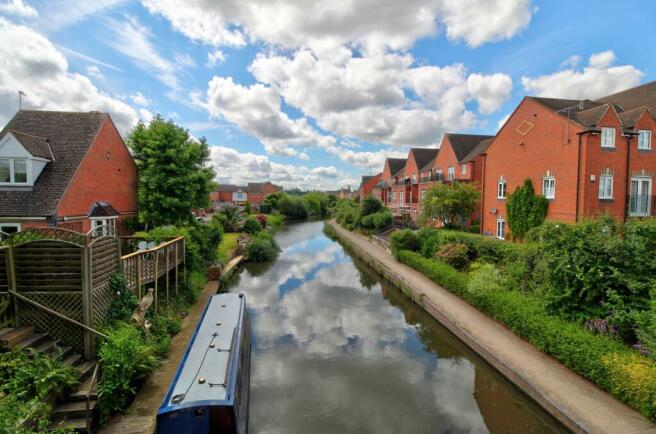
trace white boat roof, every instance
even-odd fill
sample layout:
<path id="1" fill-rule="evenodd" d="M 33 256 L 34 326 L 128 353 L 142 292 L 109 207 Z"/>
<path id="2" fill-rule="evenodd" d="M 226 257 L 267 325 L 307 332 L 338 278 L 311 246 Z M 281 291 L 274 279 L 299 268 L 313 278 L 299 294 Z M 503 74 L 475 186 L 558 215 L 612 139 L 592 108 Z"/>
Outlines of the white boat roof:
<path id="1" fill-rule="evenodd" d="M 195 336 L 187 357 L 177 379 L 169 401 L 165 405 L 179 405 L 188 404 L 194 401 L 225 400 L 231 398 L 227 395 L 229 376 L 229 364 L 232 357 L 238 357 L 238 354 L 233 354 L 233 346 L 238 343 L 232 338 L 239 333 L 238 327 L 245 300 L 237 294 L 228 293 L 211 296 L 205 314 Z M 176 402 L 176 397 L 185 396 L 182 400 Z"/>

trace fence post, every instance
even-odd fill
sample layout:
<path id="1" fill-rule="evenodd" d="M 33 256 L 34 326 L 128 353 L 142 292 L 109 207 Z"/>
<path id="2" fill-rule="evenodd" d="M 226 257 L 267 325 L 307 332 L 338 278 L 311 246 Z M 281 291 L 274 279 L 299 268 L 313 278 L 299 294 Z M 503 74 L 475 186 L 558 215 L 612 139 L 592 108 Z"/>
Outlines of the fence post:
<path id="1" fill-rule="evenodd" d="M 171 245 L 167 245 L 166 248 L 166 265 L 165 263 L 166 269 L 166 296 L 167 308 L 169 305 L 169 287 L 170 265 L 170 257 Z"/>
<path id="2" fill-rule="evenodd" d="M 158 284 L 159 264 L 159 249 L 155 251 L 154 270 L 154 310 L 156 314 L 158 311 Z"/>
<path id="3" fill-rule="evenodd" d="M 178 274 L 179 264 L 179 241 L 177 241 L 175 245 L 176 247 L 175 255 L 176 253 L 175 264 L 176 262 L 175 271 L 175 289 L 176 295 L 178 294 L 179 278 Z"/>
<path id="4" fill-rule="evenodd" d="M 88 247 L 82 247 L 82 297 L 83 319 L 84 326 L 91 327 L 91 256 L 91 249 Z M 84 339 L 84 356 L 88 361 L 92 356 L 92 337 L 88 331 L 84 329 L 83 333 Z"/>
<path id="5" fill-rule="evenodd" d="M 14 252 L 14 246 L 10 246 L 7 250 L 7 263 L 6 263 L 8 282 L 8 290 L 11 294 L 11 297 L 13 301 L 14 319 L 14 326 L 17 327 L 19 326 L 18 315 L 18 300 L 15 294 L 17 291 L 16 277 L 15 273 Z"/>
<path id="6" fill-rule="evenodd" d="M 135 275 L 136 281 L 136 289 L 138 300 L 141 300 L 141 253 L 136 254 L 136 268 L 135 272 L 136 276 Z"/>
<path id="7" fill-rule="evenodd" d="M 183 238 L 183 274 L 184 282 L 187 283 L 187 278 L 186 259 L 186 238 Z"/>

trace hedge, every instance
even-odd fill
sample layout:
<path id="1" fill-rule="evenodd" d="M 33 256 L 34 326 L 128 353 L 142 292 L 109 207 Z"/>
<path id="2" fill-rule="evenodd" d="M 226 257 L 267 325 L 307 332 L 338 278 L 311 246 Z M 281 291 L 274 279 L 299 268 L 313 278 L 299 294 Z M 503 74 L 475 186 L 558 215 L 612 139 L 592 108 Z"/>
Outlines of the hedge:
<path id="1" fill-rule="evenodd" d="M 543 301 L 534 295 L 519 291 L 480 291 L 468 289 L 469 276 L 441 262 L 428 259 L 415 252 L 401 250 L 398 255 L 400 261 L 421 272 L 432 280 L 463 298 L 533 344 L 539 350 L 554 357 L 571 369 L 589 379 L 639 411 L 652 420 L 656 420 L 656 362 L 640 355 L 620 342 L 607 336 L 592 333 L 580 325 L 547 313 Z"/>

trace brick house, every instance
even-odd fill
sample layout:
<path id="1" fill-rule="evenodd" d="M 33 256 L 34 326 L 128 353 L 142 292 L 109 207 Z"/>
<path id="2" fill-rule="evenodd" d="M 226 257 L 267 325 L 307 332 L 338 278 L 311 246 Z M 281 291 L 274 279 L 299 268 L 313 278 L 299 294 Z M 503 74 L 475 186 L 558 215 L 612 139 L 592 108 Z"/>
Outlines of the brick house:
<path id="1" fill-rule="evenodd" d="M 32 227 L 55 226 L 85 232 L 96 226 L 107 225 L 121 228 L 123 219 L 137 214 L 137 168 L 128 149 L 108 114 L 97 112 L 64 112 L 20 110 L 8 123 L 0 133 L 0 231 L 9 234 Z"/>
<path id="2" fill-rule="evenodd" d="M 548 220 L 570 223 L 607 212 L 619 219 L 654 215 L 653 181 L 656 174 L 656 154 L 653 149 L 652 138 L 656 129 L 656 82 L 652 82 L 593 101 L 530 97 L 525 97 L 488 147 L 484 161 L 484 191 L 482 209 L 482 232 L 504 238 L 507 232 L 505 202 L 508 194 L 523 183 L 526 178 L 531 179 L 537 192 L 550 200 Z"/>
<path id="3" fill-rule="evenodd" d="M 491 142 L 493 136 L 481 135 L 447 133 L 443 137 L 439 150 L 435 157 L 420 170 L 419 197 L 420 202 L 424 198 L 430 188 L 437 183 L 454 181 L 475 183 L 482 192 L 482 178 L 483 154 Z M 479 220 L 480 210 L 476 210 L 471 220 Z"/>
<path id="4" fill-rule="evenodd" d="M 358 191 L 360 202 L 363 202 L 366 197 L 373 194 L 372 191 L 377 184 L 381 181 L 382 177 L 382 172 L 375 175 L 363 175 Z M 377 190 L 378 194 L 376 197 L 380 198 L 379 190 Z"/>
<path id="5" fill-rule="evenodd" d="M 210 193 L 210 201 L 213 209 L 217 209 L 224 205 L 228 204 L 238 206 L 243 206 L 248 202 L 253 210 L 259 210 L 259 206 L 266 196 L 278 192 L 283 191 L 282 187 L 276 185 L 269 182 L 263 182 L 261 183 L 250 183 L 246 186 L 240 186 L 229 184 L 218 185 L 213 192 Z"/>
<path id="6" fill-rule="evenodd" d="M 407 159 L 403 158 L 386 158 L 382 173 L 382 179 L 383 183 L 381 191 L 381 199 L 386 206 L 394 213 L 397 206 L 398 192 L 397 190 L 393 196 L 392 189 L 398 181 L 397 175 L 399 175 L 404 169 Z"/>
<path id="7" fill-rule="evenodd" d="M 268 182 L 252 183 L 248 183 L 246 189 L 248 200 L 251 206 L 255 210 L 259 210 L 260 203 L 269 195 L 275 193 L 283 191 L 283 188 L 272 183 L 267 181 Z"/>

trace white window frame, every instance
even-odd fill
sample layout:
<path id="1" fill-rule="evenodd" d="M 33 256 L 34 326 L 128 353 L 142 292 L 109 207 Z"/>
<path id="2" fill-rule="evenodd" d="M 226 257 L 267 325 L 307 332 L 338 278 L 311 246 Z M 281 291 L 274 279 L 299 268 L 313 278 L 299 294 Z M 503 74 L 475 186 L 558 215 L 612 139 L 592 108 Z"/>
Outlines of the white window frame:
<path id="1" fill-rule="evenodd" d="M 444 179 L 443 175 L 443 171 L 442 169 L 438 169 L 436 172 L 437 178 L 441 178 L 440 181 L 443 181 Z"/>
<path id="2" fill-rule="evenodd" d="M 405 203 L 405 198 L 404 191 L 400 191 L 399 194 L 399 205 L 404 205 Z"/>
<path id="3" fill-rule="evenodd" d="M 450 166 L 449 168 L 448 166 L 448 171 L 447 180 L 450 181 L 454 180 L 455 176 L 455 166 Z"/>
<path id="4" fill-rule="evenodd" d="M 397 193 L 396 191 L 392 191 L 392 204 L 396 204 L 397 200 Z"/>
<path id="5" fill-rule="evenodd" d="M 461 165 L 461 175 L 466 175 L 467 173 L 467 163 L 465 163 Z"/>
<path id="6" fill-rule="evenodd" d="M 118 217 L 116 216 L 110 216 L 108 217 L 93 217 L 89 218 L 91 225 L 92 230 L 98 227 L 103 226 L 107 226 L 111 228 L 116 229 L 116 224 Z"/>
<path id="7" fill-rule="evenodd" d="M 0 182 L 0 185 L 8 185 L 27 186 L 31 185 L 31 166 L 29 158 L 0 158 L 0 161 L 9 161 L 9 166 L 10 182 Z M 15 160 L 25 161 L 26 182 L 15 182 Z"/>
<path id="8" fill-rule="evenodd" d="M 542 195 L 546 198 L 551 200 L 555 199 L 556 183 L 556 181 L 555 176 L 545 176 L 544 178 L 543 176 L 542 191 Z M 545 183 L 551 184 L 545 189 Z"/>
<path id="9" fill-rule="evenodd" d="M 605 174 L 599 175 L 599 184 L 598 199 L 613 199 L 613 190 L 614 184 L 613 175 Z M 608 182 L 610 185 L 610 189 L 608 189 Z"/>
<path id="10" fill-rule="evenodd" d="M 615 144 L 616 129 L 613 127 L 602 127 L 601 132 L 601 148 L 613 149 L 616 147 Z"/>
<path id="11" fill-rule="evenodd" d="M 506 222 L 504 218 L 502 217 L 498 217 L 496 221 L 496 229 L 495 234 L 498 239 L 504 240 L 506 235 Z"/>
<path id="12" fill-rule="evenodd" d="M 497 192 L 497 199 L 506 199 L 507 197 L 507 182 L 505 179 L 501 179 L 498 181 Z"/>
<path id="13" fill-rule="evenodd" d="M 630 206 L 629 207 L 629 215 L 635 217 L 645 217 L 651 215 L 652 204 L 653 186 L 653 180 L 651 177 L 643 176 L 634 176 L 630 178 L 629 191 L 629 197 L 635 196 L 631 194 L 632 188 L 632 183 L 637 182 L 641 184 L 641 189 L 643 184 L 647 182 L 647 192 L 642 192 L 636 197 L 645 197 L 646 199 L 644 208 L 641 212 L 631 211 Z"/>
<path id="14" fill-rule="evenodd" d="M 420 200 L 423 201 L 425 200 L 427 194 L 427 190 L 422 190 L 420 194 Z"/>
<path id="15" fill-rule="evenodd" d="M 415 174 L 414 173 L 411 177 L 412 181 L 412 184 L 416 184 L 417 182 L 417 175 Z"/>
<path id="16" fill-rule="evenodd" d="M 652 148 L 652 131 L 650 130 L 639 130 L 638 143 L 638 149 L 641 150 L 651 150 Z"/>

